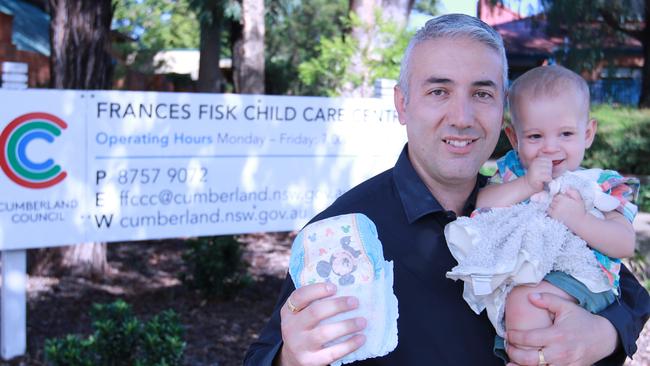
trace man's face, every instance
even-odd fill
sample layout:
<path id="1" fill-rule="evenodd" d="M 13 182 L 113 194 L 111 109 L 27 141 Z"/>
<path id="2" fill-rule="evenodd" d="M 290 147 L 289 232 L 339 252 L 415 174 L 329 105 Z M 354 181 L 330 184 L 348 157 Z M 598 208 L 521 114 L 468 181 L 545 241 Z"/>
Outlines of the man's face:
<path id="1" fill-rule="evenodd" d="M 501 58 L 496 51 L 477 41 L 462 37 L 453 39 L 436 39 L 423 42 L 413 49 L 409 67 L 409 99 L 407 103 L 401 90 L 396 89 L 395 100 L 400 122 L 406 125 L 409 144 L 409 157 L 416 170 L 427 185 L 472 184 L 481 166 L 490 156 L 496 144 L 502 123 L 504 96 Z"/>

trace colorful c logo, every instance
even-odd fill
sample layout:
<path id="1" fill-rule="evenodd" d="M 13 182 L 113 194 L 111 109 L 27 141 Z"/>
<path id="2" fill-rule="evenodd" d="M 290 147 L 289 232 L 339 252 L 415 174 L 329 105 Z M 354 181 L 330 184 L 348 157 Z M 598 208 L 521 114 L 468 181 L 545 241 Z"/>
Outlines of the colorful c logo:
<path id="1" fill-rule="evenodd" d="M 67 128 L 67 124 L 56 116 L 46 113 L 29 113 L 18 117 L 8 124 L 0 136 L 0 167 L 11 180 L 24 187 L 36 189 L 51 187 L 62 181 L 67 175 L 51 158 L 41 162 L 35 162 L 29 159 L 26 153 L 28 144 L 34 140 L 39 139 L 52 143 L 56 137 L 60 135 L 62 130 Z"/>

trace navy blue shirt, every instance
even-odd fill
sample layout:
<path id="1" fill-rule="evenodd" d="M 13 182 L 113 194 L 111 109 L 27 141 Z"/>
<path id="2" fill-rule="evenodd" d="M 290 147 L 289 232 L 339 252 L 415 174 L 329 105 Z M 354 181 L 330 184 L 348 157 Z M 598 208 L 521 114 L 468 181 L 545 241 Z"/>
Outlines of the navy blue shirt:
<path id="1" fill-rule="evenodd" d="M 445 210 L 427 188 L 412 166 L 405 146 L 394 168 L 384 172 L 360 184 L 343 195 L 324 211 L 316 216 L 312 221 L 343 214 L 359 212 L 366 215 L 376 224 L 386 260 L 394 261 L 394 291 L 399 301 L 398 346 L 394 351 L 383 357 L 358 362 L 353 365 L 504 365 L 492 352 L 495 332 L 485 313 L 475 314 L 462 298 L 463 282 L 447 279 L 444 274 L 457 264 L 449 252 L 443 233 L 444 226 L 457 217 L 453 212 Z M 615 354 L 598 364 L 609 365 L 623 364 L 626 354 L 632 354 L 636 349 L 635 341 L 650 313 L 650 299 L 647 293 L 624 267 L 621 278 L 622 299 L 601 313 L 616 327 L 622 345 Z M 278 302 L 270 319 L 257 341 L 252 344 L 246 356 L 245 365 L 271 365 L 282 344 L 279 310 L 295 287 L 288 275 L 284 282 Z M 486 184 L 487 178 L 479 175 L 476 186 L 468 198 L 463 214 L 467 215 L 473 210 L 478 189 Z"/>

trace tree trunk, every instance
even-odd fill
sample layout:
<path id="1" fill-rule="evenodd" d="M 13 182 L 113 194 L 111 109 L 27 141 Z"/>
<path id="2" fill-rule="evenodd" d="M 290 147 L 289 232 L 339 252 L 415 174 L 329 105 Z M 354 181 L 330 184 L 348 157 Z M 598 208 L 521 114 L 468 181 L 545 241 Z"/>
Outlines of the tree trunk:
<path id="1" fill-rule="evenodd" d="M 650 108 L 650 25 L 647 23 L 650 22 L 650 0 L 645 1 L 644 17 L 645 23 L 643 31 L 642 31 L 640 40 L 642 44 L 644 63 L 642 69 L 642 82 L 640 94 L 639 105 L 638 103 L 639 108 Z"/>
<path id="2" fill-rule="evenodd" d="M 244 34 L 243 17 L 240 21 L 234 20 L 229 22 L 230 24 L 230 29 L 229 38 L 231 49 L 232 80 L 235 93 L 241 93 L 241 80 L 240 75 L 244 57 Z"/>
<path id="3" fill-rule="evenodd" d="M 383 13 L 383 17 L 397 23 L 401 27 L 406 27 L 410 12 L 414 4 L 414 0 L 382 0 Z"/>
<path id="4" fill-rule="evenodd" d="M 348 83 L 342 87 L 341 94 L 348 97 L 369 97 L 372 92 L 372 87 L 370 77 L 370 71 L 364 60 L 372 51 L 372 39 L 373 35 L 371 31 L 375 24 L 375 10 L 381 8 L 381 0 L 350 0 L 350 12 L 355 14 L 359 19 L 361 24 L 354 26 L 350 32 L 350 37 L 358 44 L 357 52 L 352 56 L 349 68 L 351 74 L 360 76 L 361 81 L 361 85 L 354 85 Z"/>
<path id="5" fill-rule="evenodd" d="M 49 0 L 48 4 L 51 18 L 50 28 L 51 44 L 51 87 L 59 89 L 108 89 L 111 85 L 113 68 L 110 53 L 110 29 L 113 13 L 113 8 L 110 0 L 85 1 L 69 0 Z M 68 270 L 84 275 L 104 275 L 110 270 L 107 261 L 105 243 L 87 243 L 73 246 L 49 249 L 40 249 L 30 254 L 30 272 L 34 274 L 59 273 Z"/>
<path id="6" fill-rule="evenodd" d="M 201 21 L 201 31 L 198 91 L 203 92 L 218 93 L 223 92 L 225 84 L 223 76 L 219 67 L 221 43 L 221 37 L 224 21 L 223 10 L 220 1 L 214 1 L 206 2 L 204 10 L 207 16 Z"/>
<path id="7" fill-rule="evenodd" d="M 381 18 L 391 20 L 401 26 L 406 26 L 407 20 L 415 0 L 350 0 L 349 4 L 350 12 L 355 13 L 362 24 L 352 27 L 350 35 L 358 45 L 358 52 L 351 58 L 350 71 L 352 74 L 360 76 L 361 84 L 357 86 L 349 84 L 342 87 L 342 96 L 367 97 L 371 96 L 373 92 L 373 88 L 370 71 L 366 62 L 372 53 L 374 47 L 382 47 L 374 43 L 376 21 L 375 16 L 375 12 L 378 8 L 382 10 Z"/>
<path id="8" fill-rule="evenodd" d="M 113 66 L 109 51 L 111 46 L 110 39 L 110 29 L 113 13 L 113 8 L 110 0 L 85 1 L 69 0 L 49 0 L 49 4 L 51 19 L 50 29 L 51 43 L 51 87 L 61 89 L 108 89 L 111 85 Z"/>
<path id="9" fill-rule="evenodd" d="M 264 0 L 242 0 L 242 22 L 243 24 L 241 41 L 236 41 L 234 46 L 233 61 L 235 89 L 238 93 L 251 94 L 264 94 L 264 65 L 265 61 L 264 52 L 264 35 L 265 31 L 264 20 Z"/>
<path id="10" fill-rule="evenodd" d="M 65 273 L 70 273 L 86 276 L 102 276 L 111 272 L 112 268 L 108 265 L 107 258 L 107 243 L 84 243 L 66 247 L 39 249 L 28 252 L 29 273 L 36 275 L 61 275 Z"/>

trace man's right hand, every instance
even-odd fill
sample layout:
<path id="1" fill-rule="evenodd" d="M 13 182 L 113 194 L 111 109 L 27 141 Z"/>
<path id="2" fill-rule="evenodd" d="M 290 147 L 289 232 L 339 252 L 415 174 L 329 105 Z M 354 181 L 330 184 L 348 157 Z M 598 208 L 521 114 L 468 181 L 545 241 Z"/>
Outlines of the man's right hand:
<path id="1" fill-rule="evenodd" d="M 358 307 L 358 299 L 354 297 L 332 297 L 336 292 L 336 286 L 330 283 L 319 283 L 302 287 L 294 291 L 282 307 L 280 313 L 283 344 L 275 364 L 283 366 L 290 366 L 327 365 L 337 360 L 361 347 L 365 341 L 365 335 L 357 334 L 343 342 L 325 347 L 328 343 L 341 337 L 361 331 L 366 327 L 366 320 L 362 318 L 354 318 L 333 323 L 321 324 L 321 321 L 330 318 L 335 315 L 349 311 Z M 294 311 L 290 310 L 289 302 L 295 307 Z"/>

